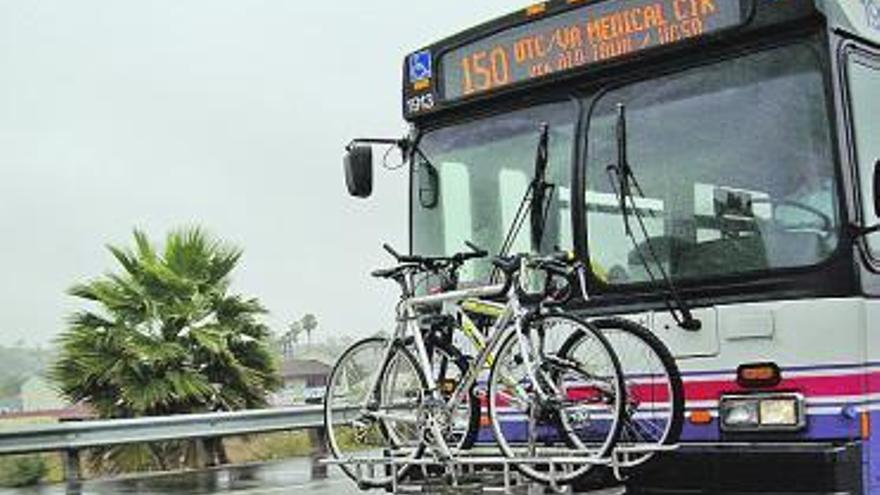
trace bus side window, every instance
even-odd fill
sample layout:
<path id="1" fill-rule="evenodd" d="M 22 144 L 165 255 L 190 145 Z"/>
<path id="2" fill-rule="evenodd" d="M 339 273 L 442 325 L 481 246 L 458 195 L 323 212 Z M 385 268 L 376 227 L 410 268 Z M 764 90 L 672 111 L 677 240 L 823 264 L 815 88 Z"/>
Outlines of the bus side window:
<path id="1" fill-rule="evenodd" d="M 874 197 L 878 192 L 874 190 L 874 172 L 875 164 L 880 158 L 880 60 L 862 55 L 858 52 L 849 56 L 847 70 L 849 78 L 849 89 L 854 141 L 858 166 L 863 218 L 863 225 L 870 226 L 880 222 L 874 207 Z M 880 232 L 868 236 L 868 246 L 874 259 L 880 259 Z"/>

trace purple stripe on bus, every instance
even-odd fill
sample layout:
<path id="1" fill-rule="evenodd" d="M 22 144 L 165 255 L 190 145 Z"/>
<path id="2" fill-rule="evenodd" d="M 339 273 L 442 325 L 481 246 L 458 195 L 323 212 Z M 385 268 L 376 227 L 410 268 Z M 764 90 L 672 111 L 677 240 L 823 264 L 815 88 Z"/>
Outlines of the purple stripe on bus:
<path id="1" fill-rule="evenodd" d="M 802 431 L 785 435 L 785 439 L 796 440 L 830 440 L 857 439 L 860 435 L 860 423 L 858 418 L 849 418 L 842 414 L 809 415 L 807 419 L 807 427 Z M 684 422 L 681 441 L 686 442 L 716 442 L 722 440 L 717 417 L 712 422 L 706 425 L 696 425 L 688 421 Z M 525 438 L 525 423 L 521 421 L 509 421 L 503 423 L 505 435 L 514 440 L 521 440 Z M 495 439 L 491 427 L 486 427 L 481 429 L 477 440 L 482 443 L 494 443 Z M 880 426 L 880 416 L 877 412 L 872 415 L 876 424 Z M 737 441 L 736 436 L 728 435 L 727 441 Z M 878 475 L 880 475 L 880 459 L 878 459 Z M 879 443 L 876 452 L 880 453 L 880 443 Z"/>

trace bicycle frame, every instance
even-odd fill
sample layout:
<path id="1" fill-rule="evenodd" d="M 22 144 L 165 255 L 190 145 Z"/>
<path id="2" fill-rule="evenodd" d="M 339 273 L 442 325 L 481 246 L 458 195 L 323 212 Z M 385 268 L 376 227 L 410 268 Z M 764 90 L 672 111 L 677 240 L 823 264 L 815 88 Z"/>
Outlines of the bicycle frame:
<path id="1" fill-rule="evenodd" d="M 394 350 L 394 343 L 402 342 L 409 338 L 413 339 L 419 365 L 425 373 L 428 384 L 428 392 L 436 399 L 440 399 L 439 388 L 430 371 L 432 366 L 423 337 L 417 323 L 416 309 L 420 307 L 439 304 L 457 303 L 466 299 L 484 297 L 499 294 L 505 287 L 499 284 L 447 292 L 439 294 L 423 296 L 403 297 L 397 308 L 397 323 L 391 344 L 383 357 L 381 365 L 385 366 L 393 354 Z M 508 325 L 516 311 L 509 303 L 505 308 L 503 313 L 493 326 L 493 329 L 503 328 Z M 487 344 L 480 356 L 486 355 L 496 344 L 499 338 L 491 338 Z M 468 388 L 475 383 L 478 373 L 468 372 Z M 376 390 L 379 385 L 380 375 L 377 374 L 369 389 Z M 483 358 L 478 366 L 472 366 L 470 370 L 482 368 L 487 361 Z M 456 397 L 461 391 L 462 381 L 456 389 Z M 451 407 L 458 405 L 456 400 Z"/>
<path id="2" fill-rule="evenodd" d="M 545 290 L 533 291 L 534 273 L 530 258 L 521 258 L 513 279 L 504 284 L 475 287 L 425 295 L 414 295 L 423 268 L 413 263 L 379 275 L 396 280 L 402 291 L 396 309 L 396 324 L 391 338 L 383 339 L 385 348 L 374 349 L 381 354 L 376 370 L 358 393 L 368 392 L 360 405 L 359 421 L 381 422 L 383 459 L 391 465 L 425 465 L 425 460 L 447 466 L 461 460 L 477 425 L 467 421 L 467 436 L 458 436 L 459 409 L 467 404 L 468 420 L 474 420 L 476 409 L 474 389 L 488 368 L 492 368 L 489 409 L 497 405 L 496 398 L 526 409 L 532 426 L 525 441 L 517 439 L 518 448 L 526 447 L 523 463 L 545 463 L 552 472 L 565 460 L 567 465 L 615 463 L 615 456 L 583 457 L 583 451 L 573 452 L 570 447 L 545 446 L 535 426 L 545 407 L 567 408 L 568 400 L 557 400 L 568 392 L 553 370 L 568 370 L 583 378 L 591 379 L 591 372 L 561 356 L 544 354 L 551 351 L 544 339 L 556 324 L 543 325 L 543 319 L 554 314 L 553 300 L 544 300 Z M 439 359 L 449 359 L 460 371 L 451 391 L 446 385 L 453 381 L 435 369 Z M 448 350 L 450 335 L 458 331 L 475 346 L 474 351 Z M 475 314 L 491 317 L 488 329 L 469 318 Z M 570 437 L 573 431 L 568 419 L 557 425 Z M 406 367 L 401 375 L 393 359 L 401 359 Z M 434 345 L 451 353 L 448 358 L 435 352 Z M 497 436 L 500 420 L 493 414 L 493 425 Z M 521 454 L 505 450 L 505 455 L 520 458 Z M 352 458 L 343 462 L 353 462 L 360 467 L 362 461 Z M 602 446 L 611 446 L 612 437 L 608 436 Z M 536 457 L 538 447 L 542 452 L 540 460 Z M 504 302 L 493 300 L 503 294 Z M 455 442 L 448 436 L 456 433 Z M 417 376 L 407 375 L 411 369 Z M 588 447 L 578 443 L 579 449 Z"/>
<path id="3" fill-rule="evenodd" d="M 475 303 L 480 303 L 479 299 L 500 294 L 506 288 L 502 284 L 478 287 L 422 296 L 413 296 L 413 284 L 411 279 L 398 281 L 404 293 L 397 307 L 397 323 L 393 337 L 381 361 L 379 369 L 383 369 L 392 357 L 396 346 L 411 339 L 414 345 L 416 357 L 428 384 L 426 392 L 430 396 L 432 405 L 448 413 L 459 406 L 462 396 L 475 385 L 485 367 L 492 364 L 495 349 L 513 332 L 519 333 L 518 343 L 524 351 L 530 345 L 522 331 L 522 325 L 530 310 L 521 305 L 516 284 L 511 284 L 508 290 L 506 304 L 498 308 L 487 342 L 477 338 L 472 329 L 463 333 L 477 345 L 479 353 L 475 362 L 471 363 L 466 373 L 458 382 L 449 400 L 445 401 L 431 371 L 432 364 L 422 332 L 418 325 L 417 308 L 435 305 L 454 305 L 454 311 L 462 313 L 464 301 L 469 300 Z M 547 396 L 535 374 L 535 367 L 528 352 L 523 352 L 528 379 L 534 384 L 539 397 Z M 434 431 L 434 447 L 439 449 L 444 456 L 451 456 L 439 431 Z M 377 391 L 383 374 L 377 373 L 369 390 Z M 372 412 L 372 416 L 395 420 L 402 420 L 394 415 Z M 429 424 L 433 429 L 436 424 Z"/>
<path id="4" fill-rule="evenodd" d="M 474 368 L 478 370 L 485 364 L 485 357 L 481 360 L 479 366 L 474 366 L 468 371 L 467 380 L 462 380 L 449 403 L 445 403 L 431 371 L 432 365 L 422 333 L 418 326 L 417 307 L 461 301 L 468 298 L 483 297 L 497 294 L 503 291 L 504 285 L 493 285 L 424 296 L 411 296 L 413 285 L 411 281 L 398 281 L 403 289 L 403 296 L 397 306 L 397 324 L 393 335 L 380 363 L 379 370 L 384 369 L 391 360 L 397 345 L 411 337 L 415 345 L 417 361 L 427 381 L 427 391 L 433 404 L 441 405 L 446 411 L 450 411 L 459 404 L 457 398 L 461 392 L 463 382 L 468 381 L 467 387 L 472 386 L 478 377 L 478 373 L 473 373 Z M 451 458 L 452 456 L 435 422 L 431 422 L 430 426 L 434 437 L 433 447 L 440 451 L 442 457 Z M 504 313 L 495 326 L 506 325 L 515 313 L 508 303 Z M 376 374 L 369 389 L 374 392 L 379 389 L 382 372 Z M 394 420 L 401 419 L 392 415 L 370 412 L 371 416 Z M 496 344 L 497 339 L 492 339 L 481 356 L 487 355 Z M 373 394 L 368 394 L 362 407 L 362 411 L 369 411 L 369 402 Z"/>

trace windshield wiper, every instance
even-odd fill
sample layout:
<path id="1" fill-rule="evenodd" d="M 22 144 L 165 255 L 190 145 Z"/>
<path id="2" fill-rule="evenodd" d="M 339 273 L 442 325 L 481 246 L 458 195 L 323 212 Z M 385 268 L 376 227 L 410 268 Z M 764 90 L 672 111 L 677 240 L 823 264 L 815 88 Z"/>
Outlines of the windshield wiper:
<path id="1" fill-rule="evenodd" d="M 546 181 L 546 173 L 549 161 L 549 142 L 550 126 L 546 123 L 541 123 L 539 127 L 539 136 L 536 154 L 534 174 L 530 183 L 524 194 L 513 220 L 509 227 L 503 243 L 499 252 L 501 256 L 507 255 L 525 222 L 527 211 L 530 215 L 531 237 L 531 247 L 534 252 L 540 252 L 546 220 L 549 209 L 549 200 L 552 196 L 552 191 L 555 186 Z"/>
<path id="2" fill-rule="evenodd" d="M 531 186 L 532 194 L 530 209 L 531 238 L 532 252 L 540 252 L 549 204 L 547 200 L 552 194 L 553 185 L 546 182 L 546 175 L 549 159 L 549 125 L 543 122 L 540 127 L 540 135 L 536 154 L 534 175 Z"/>
<path id="3" fill-rule="evenodd" d="M 636 202 L 635 190 L 643 200 L 645 196 L 630 166 L 627 155 L 626 106 L 619 102 L 616 129 L 617 151 L 617 164 L 608 166 L 609 175 L 613 174 L 612 185 L 616 189 L 620 199 L 620 206 L 626 234 L 632 241 L 637 255 L 645 268 L 652 282 L 656 281 L 647 259 L 646 259 L 631 227 L 629 216 L 629 207 L 633 208 L 632 213 L 641 232 L 645 239 L 644 243 L 670 295 L 666 300 L 667 307 L 680 328 L 690 331 L 699 331 L 702 326 L 701 321 L 695 318 L 689 306 L 681 296 L 672 279 L 666 271 L 655 250 L 650 236 Z M 675 309 L 670 302 L 669 297 L 675 304 Z"/>

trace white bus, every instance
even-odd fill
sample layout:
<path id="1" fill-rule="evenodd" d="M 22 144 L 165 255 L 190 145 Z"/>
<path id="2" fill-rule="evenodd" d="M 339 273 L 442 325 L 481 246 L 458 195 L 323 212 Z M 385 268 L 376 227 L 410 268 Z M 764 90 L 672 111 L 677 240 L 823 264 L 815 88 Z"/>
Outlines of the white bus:
<path id="1" fill-rule="evenodd" d="M 550 125 L 548 181 L 553 186 L 540 249 L 571 249 L 593 267 L 589 299 L 575 306 L 584 316 L 625 315 L 651 328 L 675 354 L 685 381 L 687 409 L 681 449 L 665 455 L 628 481 L 632 489 L 668 493 L 880 493 L 880 232 L 880 0 L 555 0 L 530 6 L 411 53 L 404 62 L 403 112 L 411 127 L 410 141 L 419 148 L 411 160 L 411 252 L 419 254 L 451 254 L 469 240 L 494 252 L 500 248 L 531 177 L 539 124 Z M 620 104 L 626 108 L 628 162 L 644 196 L 624 211 L 608 166 L 619 161 L 617 114 Z M 683 329 L 673 316 L 685 305 L 699 322 L 699 329 Z M 529 250 L 529 224 L 514 243 L 513 251 Z M 474 266 L 465 278 L 480 280 L 489 270 L 488 264 Z M 670 287 L 678 289 L 679 301 L 671 300 Z M 627 235 L 626 223 L 634 229 L 635 241 Z"/>

